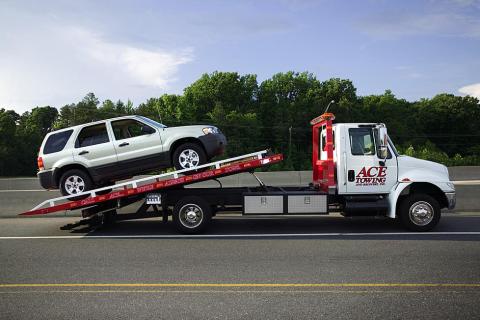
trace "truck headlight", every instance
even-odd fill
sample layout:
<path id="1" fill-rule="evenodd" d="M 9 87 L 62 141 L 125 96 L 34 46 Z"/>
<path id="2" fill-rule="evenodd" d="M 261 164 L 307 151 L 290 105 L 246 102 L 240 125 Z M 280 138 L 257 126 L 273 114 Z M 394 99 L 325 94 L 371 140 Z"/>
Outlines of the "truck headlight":
<path id="1" fill-rule="evenodd" d="M 219 132 L 218 128 L 214 127 L 205 127 L 207 128 L 203 128 L 202 130 L 205 135 L 210 134 L 218 134 Z"/>

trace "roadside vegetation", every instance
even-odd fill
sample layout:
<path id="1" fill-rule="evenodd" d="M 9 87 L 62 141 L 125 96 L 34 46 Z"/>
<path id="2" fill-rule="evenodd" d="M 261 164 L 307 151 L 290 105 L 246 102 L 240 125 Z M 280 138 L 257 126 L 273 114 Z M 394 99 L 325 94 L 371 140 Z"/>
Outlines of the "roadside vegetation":
<path id="1" fill-rule="evenodd" d="M 323 112 L 325 107 L 332 99 L 338 102 L 329 109 L 336 114 L 336 122 L 384 122 L 388 127 L 389 132 L 400 153 L 439 162 L 449 166 L 468 165 L 480 165 L 480 105 L 478 99 L 468 96 L 464 97 L 441 93 L 432 98 L 412 102 L 396 97 L 389 89 L 379 95 L 357 96 L 356 89 L 350 80 L 335 78 L 320 82 L 312 73 L 279 73 L 259 84 L 255 74 L 242 75 L 232 72 L 215 72 L 203 76 L 185 89 L 182 95 L 165 94 L 159 97 L 151 98 L 137 106 L 127 102 L 107 100 L 100 102 L 93 93 L 87 94 L 82 101 L 57 108 L 51 106 L 37 107 L 20 115 L 11 110 L 0 109 L 0 176 L 27 176 L 36 174 L 36 157 L 43 138 L 48 131 L 93 121 L 129 114 L 137 114 L 146 116 L 170 126 L 207 123 L 217 125 L 226 135 L 229 143 L 226 157 L 268 148 L 285 155 L 285 160 L 270 170 L 311 170 L 311 132 L 309 121 Z"/>

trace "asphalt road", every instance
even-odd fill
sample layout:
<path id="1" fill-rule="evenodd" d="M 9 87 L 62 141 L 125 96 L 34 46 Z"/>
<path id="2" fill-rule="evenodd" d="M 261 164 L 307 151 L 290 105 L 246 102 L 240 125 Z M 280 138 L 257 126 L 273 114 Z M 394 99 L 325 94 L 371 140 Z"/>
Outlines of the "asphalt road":
<path id="1" fill-rule="evenodd" d="M 171 223 L 163 224 L 157 219 L 124 221 L 105 229 L 90 229 L 82 227 L 70 231 L 58 229 L 77 218 L 12 218 L 0 220 L 0 319 L 18 319 L 93 318 L 97 319 L 208 318 L 254 318 L 277 319 L 285 318 L 412 319 L 480 319 L 480 214 L 446 214 L 433 233 L 408 233 L 390 219 L 346 219 L 338 216 L 289 219 L 268 219 L 229 217 L 218 217 L 207 232 L 200 236 L 178 236 Z"/>

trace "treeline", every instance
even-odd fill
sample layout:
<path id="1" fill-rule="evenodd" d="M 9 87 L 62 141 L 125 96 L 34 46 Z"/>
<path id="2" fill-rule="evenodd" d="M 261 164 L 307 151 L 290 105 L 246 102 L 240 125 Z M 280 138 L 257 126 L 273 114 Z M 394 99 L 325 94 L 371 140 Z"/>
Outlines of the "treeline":
<path id="1" fill-rule="evenodd" d="M 165 94 L 157 98 L 151 98 L 137 106 L 127 102 L 106 100 L 100 103 L 93 93 L 87 94 L 82 101 L 63 106 L 59 110 L 49 106 L 35 108 L 20 115 L 11 110 L 0 109 L 0 176 L 27 176 L 36 174 L 36 159 L 39 147 L 45 134 L 51 130 L 128 114 L 137 114 L 146 116 L 170 126 L 192 124 L 215 124 L 226 134 L 229 143 L 225 156 L 232 156 L 267 148 L 285 154 L 285 161 L 272 169 L 291 170 L 307 170 L 311 168 L 311 132 L 309 121 L 323 112 L 326 105 L 332 100 L 337 101 L 329 110 L 335 113 L 338 122 L 384 122 L 388 127 L 389 133 L 400 151 L 410 155 L 441 162 L 447 165 L 480 165 L 480 107 L 479 100 L 470 96 L 462 97 L 449 94 L 440 94 L 432 98 L 411 102 L 396 97 L 388 89 L 383 95 L 357 96 L 356 89 L 350 80 L 335 78 L 320 82 L 312 73 L 279 73 L 259 84 L 255 74 L 242 75 L 232 72 L 215 72 L 203 76 L 185 89 L 182 95 Z"/>

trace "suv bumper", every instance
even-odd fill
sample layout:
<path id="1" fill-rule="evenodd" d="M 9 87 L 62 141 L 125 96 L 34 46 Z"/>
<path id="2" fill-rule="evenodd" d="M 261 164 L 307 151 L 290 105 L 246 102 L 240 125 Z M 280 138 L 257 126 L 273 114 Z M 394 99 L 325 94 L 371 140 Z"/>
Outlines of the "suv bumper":
<path id="1" fill-rule="evenodd" d="M 450 210 L 454 209 L 454 208 L 456 204 L 456 193 L 454 192 L 447 192 L 449 193 L 445 193 L 445 195 L 447 199 L 448 205 L 448 209 Z"/>
<path id="2" fill-rule="evenodd" d="M 53 189 L 57 187 L 54 180 L 53 174 L 53 170 L 44 170 L 37 173 L 37 177 L 39 178 L 40 184 L 44 189 Z"/>
<path id="3" fill-rule="evenodd" d="M 223 154 L 224 151 L 227 144 L 226 138 L 223 134 L 219 133 L 221 134 L 209 134 L 199 137 L 199 139 L 202 143 L 205 149 L 208 158 L 211 158 L 215 156 Z"/>

